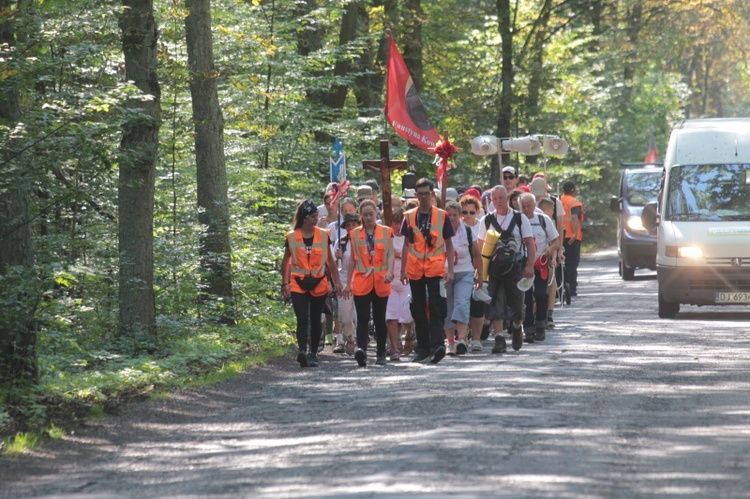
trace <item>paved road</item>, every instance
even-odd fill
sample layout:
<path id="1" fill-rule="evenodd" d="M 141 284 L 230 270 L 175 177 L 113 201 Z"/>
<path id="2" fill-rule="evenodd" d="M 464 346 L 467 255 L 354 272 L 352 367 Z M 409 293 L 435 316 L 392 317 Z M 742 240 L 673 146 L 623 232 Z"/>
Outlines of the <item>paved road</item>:
<path id="1" fill-rule="evenodd" d="M 555 314 L 558 326 L 543 344 L 525 345 L 521 352 L 499 356 L 484 352 L 425 366 L 403 362 L 359 370 L 352 358 L 324 355 L 321 368 L 300 370 L 289 357 L 207 390 L 179 394 L 170 400 L 138 404 L 122 416 L 95 423 L 22 459 L 0 461 L 0 497 L 56 496 L 139 497 L 449 497 L 525 496 L 538 497 L 638 497 L 661 496 L 750 497 L 750 308 L 686 307 L 676 320 L 657 319 L 654 275 L 646 274 L 627 284 L 618 278 L 612 251 L 585 256 L 580 274 L 579 298 Z"/>

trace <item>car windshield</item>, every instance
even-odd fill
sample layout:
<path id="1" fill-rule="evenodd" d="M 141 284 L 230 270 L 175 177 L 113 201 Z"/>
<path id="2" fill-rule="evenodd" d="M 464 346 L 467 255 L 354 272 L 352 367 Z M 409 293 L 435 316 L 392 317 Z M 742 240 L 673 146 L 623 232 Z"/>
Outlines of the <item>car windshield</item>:
<path id="1" fill-rule="evenodd" d="M 674 221 L 698 221 L 731 220 L 750 221 L 750 164 L 722 164 L 720 165 L 686 165 L 673 167 L 670 172 L 668 196 L 666 200 L 665 218 Z"/>
<path id="2" fill-rule="evenodd" d="M 652 171 L 639 171 L 629 172 L 626 174 L 627 192 L 627 200 L 630 205 L 637 206 L 644 206 L 648 203 L 656 200 L 660 188 L 661 174 L 661 170 L 656 170 Z"/>

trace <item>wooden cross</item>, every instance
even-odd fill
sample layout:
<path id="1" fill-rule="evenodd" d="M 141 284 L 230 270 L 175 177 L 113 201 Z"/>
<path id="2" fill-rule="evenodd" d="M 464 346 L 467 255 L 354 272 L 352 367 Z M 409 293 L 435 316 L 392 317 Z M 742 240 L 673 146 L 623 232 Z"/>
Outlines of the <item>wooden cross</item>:
<path id="1" fill-rule="evenodd" d="M 380 172 L 383 207 L 382 224 L 389 227 L 391 223 L 391 190 L 390 171 L 398 169 L 403 169 L 407 168 L 407 161 L 403 160 L 391 160 L 389 152 L 389 140 L 380 140 L 380 148 L 381 160 L 362 160 L 363 167 L 369 169 Z"/>

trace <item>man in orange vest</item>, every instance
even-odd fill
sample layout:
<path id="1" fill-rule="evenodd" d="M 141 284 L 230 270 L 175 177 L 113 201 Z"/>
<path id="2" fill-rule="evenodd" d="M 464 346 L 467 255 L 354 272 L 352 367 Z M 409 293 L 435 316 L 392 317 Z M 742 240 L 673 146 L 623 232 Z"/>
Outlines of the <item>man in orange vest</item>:
<path id="1" fill-rule="evenodd" d="M 419 350 L 414 361 L 424 363 L 428 361 L 436 365 L 445 355 L 443 324 L 447 313 L 447 304 L 443 278 L 447 282 L 453 282 L 453 258 L 447 258 L 448 268 L 446 272 L 446 255 L 455 255 L 451 239 L 454 234 L 452 226 L 448 221 L 446 212 L 431 205 L 431 198 L 434 186 L 429 179 L 423 178 L 415 186 L 416 195 L 419 203 L 418 207 L 405 213 L 404 220 L 400 231 L 405 237 L 402 253 L 402 262 L 401 279 L 404 284 L 409 283 L 412 297 L 410 309 L 414 320 Z M 427 303 L 429 303 L 429 320 L 427 314 Z"/>
<path id="2" fill-rule="evenodd" d="M 563 194 L 560 199 L 562 203 L 564 211 L 563 219 L 564 231 L 564 238 L 563 243 L 565 258 L 564 280 L 569 286 L 571 296 L 577 296 L 577 283 L 578 267 L 580 260 L 580 256 L 582 236 L 582 231 L 581 224 L 584 219 L 584 211 L 583 204 L 575 197 L 577 190 L 574 181 L 566 181 L 563 185 Z"/>

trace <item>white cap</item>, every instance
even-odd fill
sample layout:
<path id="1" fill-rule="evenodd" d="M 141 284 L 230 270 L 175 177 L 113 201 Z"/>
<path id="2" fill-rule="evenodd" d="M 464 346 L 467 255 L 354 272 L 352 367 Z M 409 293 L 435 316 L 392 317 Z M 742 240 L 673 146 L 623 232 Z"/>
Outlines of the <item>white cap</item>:
<path id="1" fill-rule="evenodd" d="M 510 166 L 505 166 L 502 171 L 504 173 L 508 172 L 513 174 L 514 176 L 516 175 L 516 171 L 514 167 Z"/>
<path id="2" fill-rule="evenodd" d="M 533 276 L 529 277 L 526 277 L 521 279 L 517 284 L 517 288 L 522 291 L 525 292 L 529 290 L 533 286 L 534 278 Z"/>
<path id="3" fill-rule="evenodd" d="M 533 195 L 537 197 L 544 196 L 547 191 L 547 184 L 546 179 L 539 177 L 533 179 L 530 185 L 530 190 Z"/>
<path id="4" fill-rule="evenodd" d="M 473 291 L 473 296 L 475 300 L 480 301 L 486 303 L 490 303 L 492 297 L 487 293 L 488 283 L 484 282 L 482 286 L 478 288 Z"/>
<path id="5" fill-rule="evenodd" d="M 449 188 L 446 188 L 446 199 L 447 201 L 451 200 L 454 201 L 458 199 L 458 193 L 456 189 L 451 187 L 447 187 Z"/>

